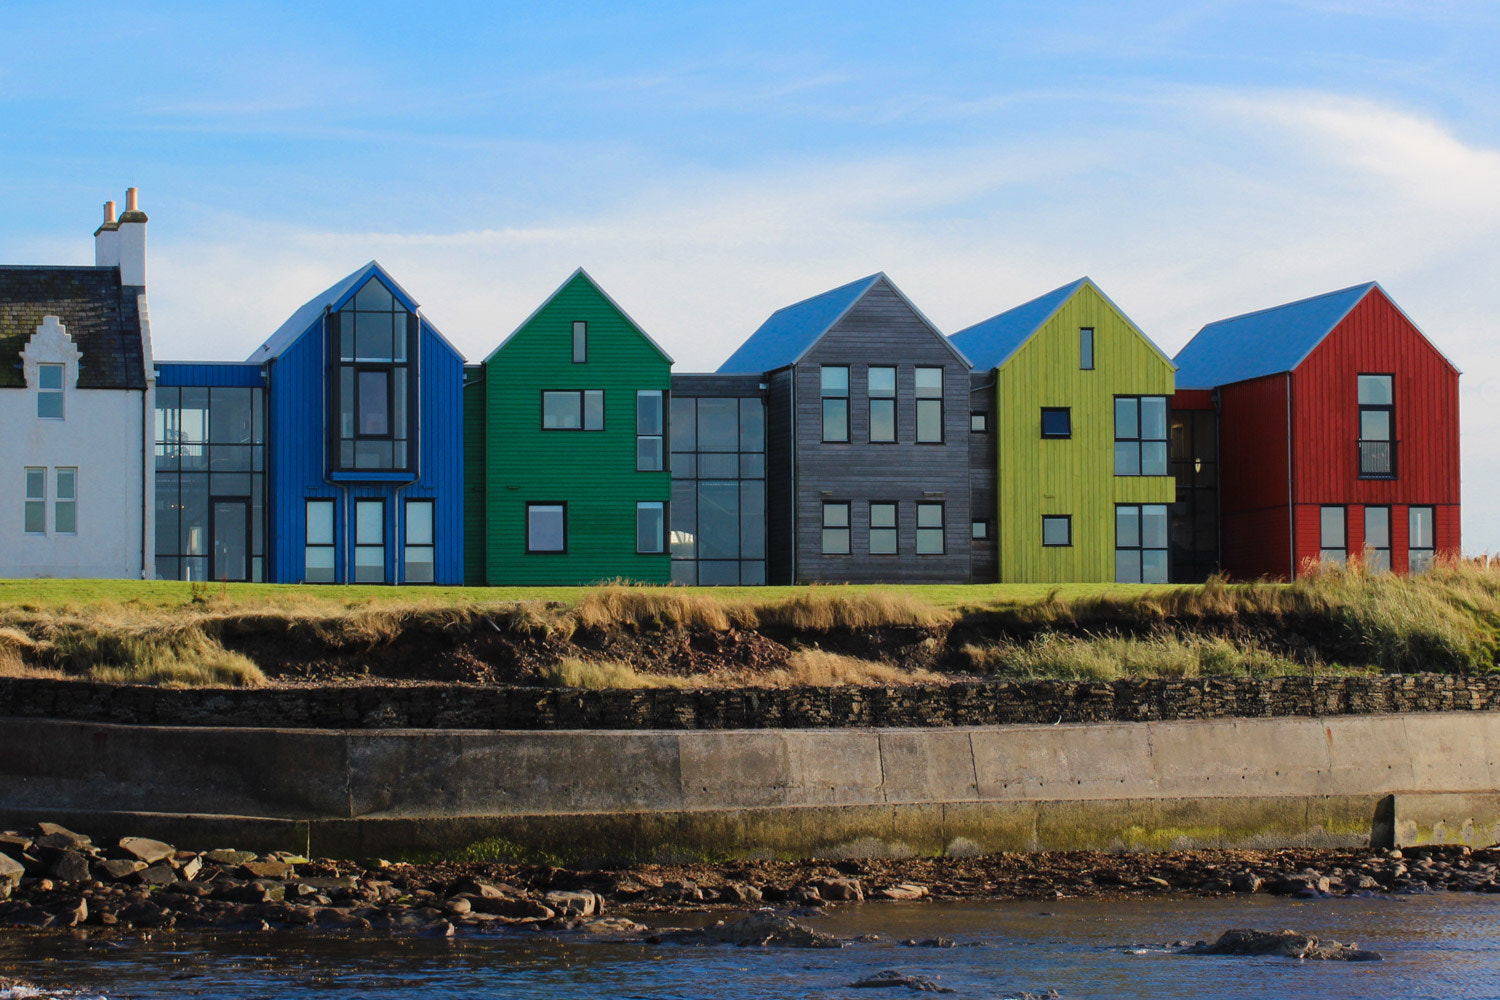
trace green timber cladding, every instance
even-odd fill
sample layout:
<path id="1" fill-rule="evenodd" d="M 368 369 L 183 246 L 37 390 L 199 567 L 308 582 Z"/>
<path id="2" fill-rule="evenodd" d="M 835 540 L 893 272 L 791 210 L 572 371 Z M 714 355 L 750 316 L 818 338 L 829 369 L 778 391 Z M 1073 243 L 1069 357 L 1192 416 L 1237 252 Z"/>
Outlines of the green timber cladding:
<path id="1" fill-rule="evenodd" d="M 670 559 L 666 542 L 671 483 L 665 441 L 671 358 L 580 268 L 485 360 L 479 389 L 466 392 L 466 430 L 483 429 L 481 480 L 470 479 L 468 497 L 482 496 L 484 516 L 471 518 L 469 528 L 484 533 L 484 584 L 582 585 L 614 579 L 654 583 L 670 582 Z M 638 471 L 637 404 L 641 392 L 660 394 L 661 411 L 656 471 Z M 660 504 L 660 551 L 638 552 L 638 507 Z M 544 406 L 552 406 L 550 419 L 544 420 Z M 559 512 L 562 536 L 555 537 Z"/>
<path id="2" fill-rule="evenodd" d="M 1165 402 L 1174 392 L 1174 367 L 1168 358 L 1086 277 L 953 335 L 953 342 L 980 367 L 994 370 L 992 439 L 996 464 L 996 536 L 998 540 L 998 579 L 1003 582 L 1109 582 L 1118 579 L 1117 561 L 1134 505 L 1168 506 L 1174 502 L 1174 482 L 1167 469 L 1163 444 L 1161 475 L 1120 475 L 1116 468 L 1117 435 L 1130 429 L 1117 427 L 1116 406 L 1128 409 L 1131 397 L 1161 397 L 1165 421 Z M 1067 410 L 1067 436 L 1043 436 L 1043 409 Z M 1043 517 L 1069 519 L 1051 522 L 1055 543 L 1066 526 L 1066 544 L 1043 544 Z M 1152 533 L 1166 528 L 1153 517 Z M 1119 442 L 1121 450 L 1130 451 L 1129 442 Z M 1159 539 L 1164 560 L 1166 538 Z"/>

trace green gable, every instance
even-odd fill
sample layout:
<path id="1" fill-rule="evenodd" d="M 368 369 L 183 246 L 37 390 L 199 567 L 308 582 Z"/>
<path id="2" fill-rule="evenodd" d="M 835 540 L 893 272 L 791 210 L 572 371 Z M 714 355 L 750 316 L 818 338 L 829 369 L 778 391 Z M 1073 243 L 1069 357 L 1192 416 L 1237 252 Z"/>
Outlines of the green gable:
<path id="1" fill-rule="evenodd" d="M 661 392 L 664 426 L 672 359 L 580 268 L 485 360 L 481 397 L 465 402 L 469 426 L 483 428 L 481 483 L 471 484 L 470 499 L 482 492 L 484 518 L 471 518 L 469 530 L 483 533 L 484 582 L 492 584 L 582 585 L 613 579 L 666 584 L 670 579 L 669 553 L 637 553 L 637 503 L 662 503 L 664 521 L 671 490 L 663 439 L 661 471 L 637 471 L 637 393 Z M 543 429 L 543 396 L 549 392 L 602 392 L 602 429 Z M 564 505 L 567 551 L 540 553 L 527 551 L 527 504 Z M 574 361 L 574 323 L 586 324 L 585 360 Z"/>

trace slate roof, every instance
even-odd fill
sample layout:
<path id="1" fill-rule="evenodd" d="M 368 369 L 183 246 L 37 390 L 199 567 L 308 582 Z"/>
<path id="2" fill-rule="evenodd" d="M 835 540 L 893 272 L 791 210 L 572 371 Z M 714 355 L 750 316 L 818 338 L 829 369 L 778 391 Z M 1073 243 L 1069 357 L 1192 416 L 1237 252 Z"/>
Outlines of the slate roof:
<path id="1" fill-rule="evenodd" d="M 1209 388 L 1294 370 L 1377 284 L 1370 282 L 1218 321 L 1205 325 L 1176 356 L 1178 388 Z"/>
<path id="2" fill-rule="evenodd" d="M 884 275 L 877 273 L 777 310 L 717 369 L 718 373 L 764 373 L 794 363 L 825 333 Z"/>
<path id="3" fill-rule="evenodd" d="M 1000 368 L 1078 289 L 1091 281 L 1084 277 L 1046 293 L 1020 305 L 951 335 L 949 339 L 980 369 Z"/>
<path id="4" fill-rule="evenodd" d="M 0 387 L 25 387 L 25 380 L 20 355 L 46 315 L 58 316 L 80 353 L 78 388 L 91 389 L 145 389 L 145 377 L 142 333 L 136 289 L 122 289 L 117 267 L 55 266 L 0 266 Z"/>

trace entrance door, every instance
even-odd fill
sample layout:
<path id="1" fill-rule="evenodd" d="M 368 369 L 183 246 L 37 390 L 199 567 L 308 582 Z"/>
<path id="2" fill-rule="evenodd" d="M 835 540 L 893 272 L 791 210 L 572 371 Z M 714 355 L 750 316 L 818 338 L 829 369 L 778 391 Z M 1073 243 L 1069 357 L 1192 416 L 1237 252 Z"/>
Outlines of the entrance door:
<path id="1" fill-rule="evenodd" d="M 213 570 L 212 580 L 242 582 L 249 579 L 250 553 L 250 504 L 247 498 L 213 498 L 211 505 L 211 523 Z"/>

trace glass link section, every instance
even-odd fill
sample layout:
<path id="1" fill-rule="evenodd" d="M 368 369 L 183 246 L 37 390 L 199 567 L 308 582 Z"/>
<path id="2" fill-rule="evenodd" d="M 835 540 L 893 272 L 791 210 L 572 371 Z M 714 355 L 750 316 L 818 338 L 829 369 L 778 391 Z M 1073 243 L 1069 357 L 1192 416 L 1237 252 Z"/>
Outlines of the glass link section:
<path id="1" fill-rule="evenodd" d="M 766 580 L 765 471 L 765 408 L 760 397 L 687 397 L 672 395 L 669 408 L 672 487 L 667 544 L 671 554 L 673 582 L 689 585 L 762 585 Z"/>

